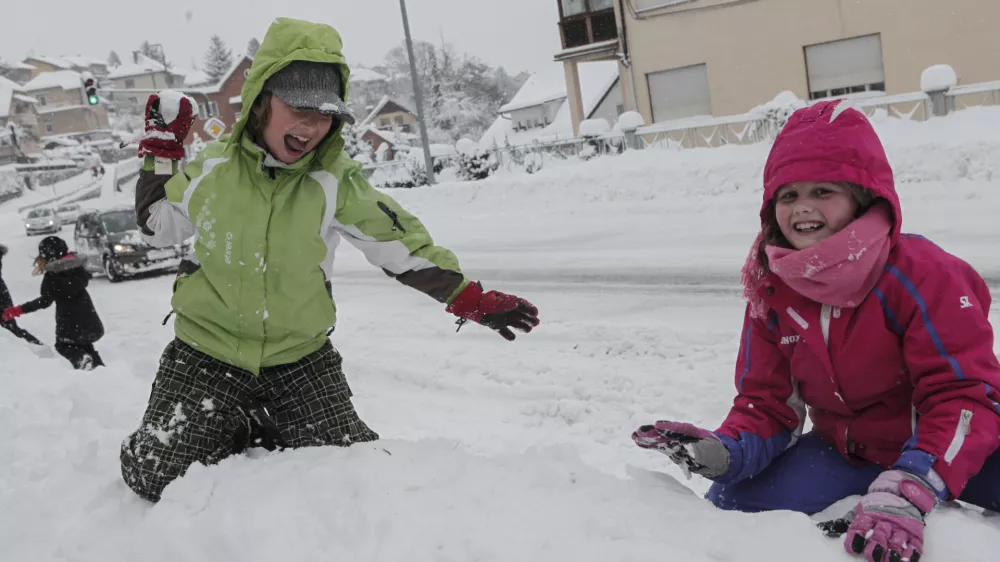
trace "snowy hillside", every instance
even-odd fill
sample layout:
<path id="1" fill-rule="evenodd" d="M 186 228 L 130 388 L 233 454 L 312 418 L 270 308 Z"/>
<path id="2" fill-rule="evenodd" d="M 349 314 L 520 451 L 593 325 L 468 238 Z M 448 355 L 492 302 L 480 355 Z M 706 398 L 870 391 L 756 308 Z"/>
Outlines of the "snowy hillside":
<path id="1" fill-rule="evenodd" d="M 142 560 L 147 562 L 200 560 L 547 561 L 657 560 L 767 562 L 798 558 L 826 562 L 850 560 L 839 542 L 824 538 L 806 516 L 787 513 L 748 515 L 720 512 L 699 498 L 708 485 L 698 478 L 688 481 L 670 462 L 634 446 L 628 436 L 640 422 L 676 418 L 715 428 L 734 396 L 733 369 L 743 311 L 735 281 L 755 230 L 761 170 L 768 146 L 683 151 L 653 150 L 479 182 L 391 192 L 426 223 L 437 242 L 454 250 L 468 274 L 490 288 L 518 293 L 540 307 L 542 326 L 511 344 L 479 326 L 456 327 L 440 305 L 384 276 L 347 245 L 339 255 L 334 287 L 341 319 L 332 340 L 342 353 L 359 413 L 384 440 L 347 449 L 326 448 L 234 458 L 209 468 L 198 466 L 169 487 L 155 508 L 136 497 L 119 479 L 120 440 L 138 426 L 161 350 L 173 333 L 159 323 L 169 311 L 170 275 L 111 285 L 99 277 L 89 288 L 109 332 L 97 346 L 110 366 L 91 373 L 72 372 L 61 358 L 38 358 L 3 330 L 0 336 L 0 534 L 0 560 Z M 1000 200 L 1000 110 L 968 110 L 928 124 L 891 122 L 877 124 L 898 175 L 906 231 L 920 232 L 979 267 L 997 291 Z M 983 562 L 995 559 L 1000 537 L 1000 518 L 948 505 L 931 515 L 926 540 L 927 562 Z M 37 295 L 39 279 L 29 274 L 39 237 L 26 238 L 14 202 L 0 206 L 0 242 L 12 247 L 2 271 L 18 304 Z M 49 343 L 54 331 L 52 310 L 23 317 L 22 325 Z M 96 204 L 130 202 L 129 193 Z M 839 517 L 850 500 L 827 511 Z M 1000 307 L 994 305 L 992 322 L 1000 327 Z M 62 231 L 72 246 L 72 229 Z"/>

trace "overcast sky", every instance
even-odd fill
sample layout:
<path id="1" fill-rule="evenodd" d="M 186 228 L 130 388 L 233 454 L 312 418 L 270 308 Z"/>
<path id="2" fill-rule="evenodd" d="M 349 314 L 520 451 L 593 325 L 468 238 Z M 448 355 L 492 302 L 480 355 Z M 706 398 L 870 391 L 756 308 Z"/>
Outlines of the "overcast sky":
<path id="1" fill-rule="evenodd" d="M 30 50 L 41 55 L 80 54 L 105 60 L 112 49 L 124 60 L 145 40 L 163 43 L 168 60 L 181 67 L 191 68 L 193 58 L 201 69 L 211 34 L 219 34 L 235 53 L 244 51 L 250 37 L 262 38 L 273 17 L 286 16 L 328 23 L 343 34 L 347 61 L 368 66 L 380 63 L 388 49 L 402 41 L 403 35 L 398 0 L 167 0 L 159 3 L 136 0 L 14 0 L 4 3 L 4 24 L 0 37 L 0 57 L 20 61 Z M 494 65 L 502 65 L 513 74 L 522 70 L 532 71 L 550 63 L 559 46 L 557 0 L 407 0 L 413 38 L 438 43 L 443 40 Z"/>

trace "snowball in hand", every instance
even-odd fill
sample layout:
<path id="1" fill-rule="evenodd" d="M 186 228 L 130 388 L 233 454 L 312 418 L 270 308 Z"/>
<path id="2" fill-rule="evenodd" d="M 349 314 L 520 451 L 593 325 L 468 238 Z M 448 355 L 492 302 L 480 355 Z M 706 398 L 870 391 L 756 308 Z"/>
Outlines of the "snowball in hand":
<path id="1" fill-rule="evenodd" d="M 198 113 L 197 106 L 193 98 L 175 90 L 163 90 L 158 93 L 160 100 L 160 112 L 166 124 L 172 123 L 177 117 L 179 113 L 181 99 L 187 98 L 192 108 L 192 114 L 197 117 Z"/>

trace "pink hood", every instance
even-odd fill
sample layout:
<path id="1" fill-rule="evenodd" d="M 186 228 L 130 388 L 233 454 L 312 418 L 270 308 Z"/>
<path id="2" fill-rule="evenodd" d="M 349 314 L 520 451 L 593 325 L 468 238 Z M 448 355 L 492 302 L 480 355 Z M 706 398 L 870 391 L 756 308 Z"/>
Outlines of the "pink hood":
<path id="1" fill-rule="evenodd" d="M 880 140 L 864 113 L 847 105 L 842 99 L 817 103 L 794 112 L 774 142 L 764 169 L 764 193 L 760 214 L 763 225 L 765 213 L 780 187 L 792 182 L 809 181 L 849 182 L 866 188 L 891 204 L 893 225 L 889 247 L 895 247 L 900 237 L 902 215 L 891 167 Z M 767 307 L 757 293 L 768 273 L 758 264 L 757 249 L 763 234 L 758 233 L 742 270 L 743 296 L 751 305 L 751 316 L 760 317 L 766 313 Z"/>
<path id="2" fill-rule="evenodd" d="M 891 203 L 894 217 L 894 227 L 892 232 L 893 246 L 898 241 L 902 216 L 891 167 L 879 138 L 865 115 L 859 110 L 845 106 L 842 99 L 815 104 L 798 110 L 790 117 L 786 125 L 776 139 L 769 155 L 764 172 L 764 195 L 761 210 L 762 214 L 781 186 L 797 181 L 850 182 L 867 188 Z"/>

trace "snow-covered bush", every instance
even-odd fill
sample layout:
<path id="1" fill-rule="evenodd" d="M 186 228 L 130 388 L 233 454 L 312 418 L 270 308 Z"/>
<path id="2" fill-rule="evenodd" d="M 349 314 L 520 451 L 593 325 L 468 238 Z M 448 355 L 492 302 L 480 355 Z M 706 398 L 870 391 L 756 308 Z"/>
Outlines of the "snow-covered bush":
<path id="1" fill-rule="evenodd" d="M 490 151 L 480 149 L 476 143 L 464 137 L 455 144 L 459 154 L 458 166 L 459 168 L 459 177 L 467 181 L 481 180 L 487 178 L 500 167 Z"/>
<path id="2" fill-rule="evenodd" d="M 791 115 L 797 110 L 806 106 L 806 102 L 800 99 L 793 93 L 789 91 L 783 91 L 770 101 L 751 110 L 751 113 L 759 115 L 759 124 L 756 132 L 760 137 L 773 138 L 782 130 Z"/>

